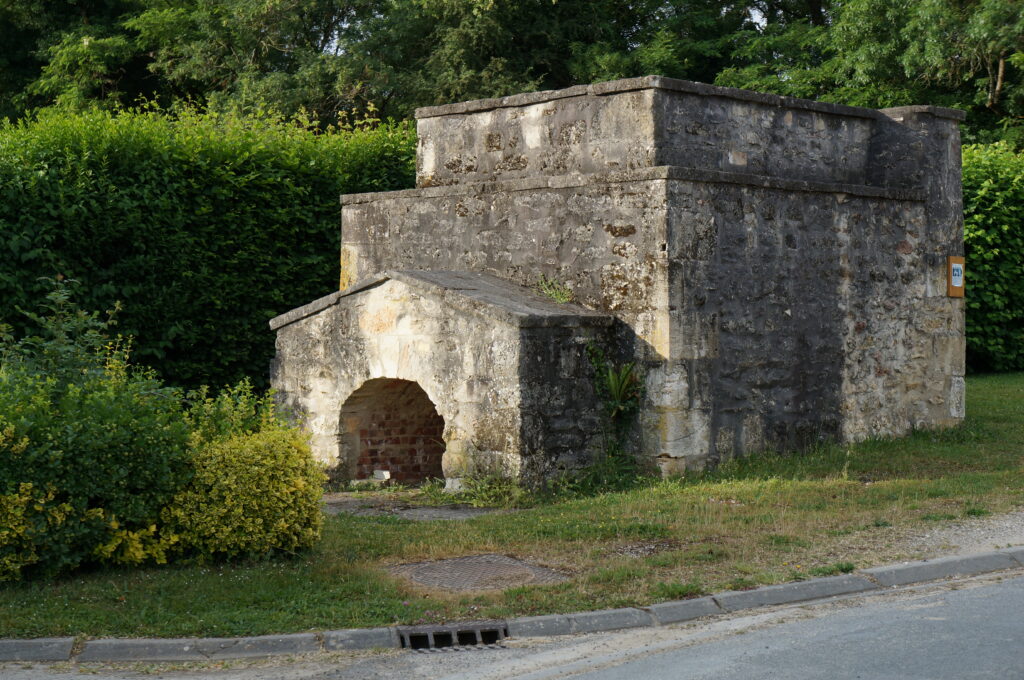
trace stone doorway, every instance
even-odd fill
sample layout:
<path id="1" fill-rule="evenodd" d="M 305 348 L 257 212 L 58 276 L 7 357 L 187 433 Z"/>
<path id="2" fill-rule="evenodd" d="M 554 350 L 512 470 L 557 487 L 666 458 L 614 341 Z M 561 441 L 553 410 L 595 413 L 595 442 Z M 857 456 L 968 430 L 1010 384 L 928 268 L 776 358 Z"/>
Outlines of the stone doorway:
<path id="1" fill-rule="evenodd" d="M 406 380 L 384 378 L 368 380 L 350 395 L 342 407 L 342 460 L 347 462 L 353 479 L 374 479 L 375 472 L 386 473 L 390 479 L 409 484 L 416 484 L 431 478 L 443 478 L 442 457 L 445 451 L 443 436 L 445 423 L 428 395 L 416 382 Z"/>

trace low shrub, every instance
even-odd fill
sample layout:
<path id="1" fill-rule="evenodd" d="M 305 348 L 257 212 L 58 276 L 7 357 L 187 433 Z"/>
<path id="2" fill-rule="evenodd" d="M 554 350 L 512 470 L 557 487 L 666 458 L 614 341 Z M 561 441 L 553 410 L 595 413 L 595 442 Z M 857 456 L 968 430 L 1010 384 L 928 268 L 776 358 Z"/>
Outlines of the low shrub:
<path id="1" fill-rule="evenodd" d="M 293 429 L 270 426 L 259 431 L 235 435 L 203 443 L 193 450 L 192 463 L 196 475 L 161 514 L 164 527 L 171 535 L 175 551 L 200 562 L 243 555 L 259 555 L 277 551 L 292 552 L 311 547 L 319 539 L 322 526 L 321 493 L 325 475 L 313 459 L 305 436 Z"/>
<path id="2" fill-rule="evenodd" d="M 22 572 L 47 559 L 45 547 L 50 537 L 58 533 L 61 527 L 73 517 L 73 509 L 69 503 L 54 503 L 56 493 L 53 486 L 46 490 L 40 490 L 30 483 L 21 483 L 13 492 L 0 494 L 0 582 L 17 579 Z"/>
<path id="3" fill-rule="evenodd" d="M 81 311 L 70 301 L 70 282 L 55 281 L 41 315 L 34 317 L 44 334 L 15 340 L 8 329 L 0 328 L 0 582 L 34 574 L 51 575 L 88 563 L 133 565 L 185 558 L 203 560 L 309 547 L 319 536 L 321 523 L 319 501 L 322 472 L 313 459 L 303 435 L 274 415 L 271 397 L 258 397 L 246 381 L 212 398 L 204 387 L 183 398 L 180 392 L 166 387 L 149 371 L 130 366 L 124 343 L 104 338 L 112 322 Z"/>
<path id="4" fill-rule="evenodd" d="M 5 511 L 19 516 L 24 527 L 16 536 L 8 535 L 3 550 L 17 544 L 24 565 L 49 573 L 67 570 L 92 559 L 95 548 L 110 541 L 113 532 L 146 529 L 188 477 L 187 450 L 188 434 L 177 392 L 163 387 L 151 374 L 128 366 L 126 351 L 117 344 L 104 344 L 102 333 L 110 325 L 95 314 L 85 314 L 71 304 L 69 284 L 58 281 L 44 305 L 45 316 L 38 316 L 44 334 L 16 341 L 7 333 L 0 346 L 0 493 L 5 499 Z"/>

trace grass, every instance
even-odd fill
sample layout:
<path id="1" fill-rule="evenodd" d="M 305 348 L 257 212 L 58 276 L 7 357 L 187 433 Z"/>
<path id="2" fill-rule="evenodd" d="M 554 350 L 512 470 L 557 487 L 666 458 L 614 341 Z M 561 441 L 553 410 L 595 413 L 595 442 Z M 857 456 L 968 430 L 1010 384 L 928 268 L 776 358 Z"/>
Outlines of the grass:
<path id="1" fill-rule="evenodd" d="M 968 417 L 962 428 L 938 433 L 920 432 L 899 440 L 872 441 L 850 447 L 826 446 L 803 455 L 766 456 L 737 461 L 696 479 L 653 481 L 624 492 L 543 503 L 513 514 L 486 515 L 461 522 L 413 522 L 395 517 L 328 517 L 323 542 L 310 553 L 290 558 L 217 566 L 186 566 L 79 573 L 58 581 L 15 584 L 0 589 L 0 636 L 170 636 L 258 634 L 525 615 L 636 605 L 848 571 L 903 557 L 898 539 L 906 531 L 956 518 L 983 516 L 1024 506 L 1024 374 L 971 377 L 968 382 Z M 480 553 L 497 553 L 518 556 L 572 575 L 566 583 L 466 595 L 416 590 L 388 576 L 387 565 Z M 654 554 L 630 547 L 665 546 Z"/>

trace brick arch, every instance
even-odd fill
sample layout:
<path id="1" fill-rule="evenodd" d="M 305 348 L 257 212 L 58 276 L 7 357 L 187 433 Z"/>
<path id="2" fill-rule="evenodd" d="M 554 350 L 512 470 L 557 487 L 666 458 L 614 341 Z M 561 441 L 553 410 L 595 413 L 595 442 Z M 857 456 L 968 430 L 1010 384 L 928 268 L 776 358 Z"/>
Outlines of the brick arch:
<path id="1" fill-rule="evenodd" d="M 441 462 L 446 447 L 443 438 L 445 421 L 425 391 L 414 381 L 392 378 L 374 378 L 366 381 L 347 398 L 341 409 L 341 436 L 342 460 L 349 460 L 353 479 L 372 479 L 375 469 L 389 472 L 392 479 L 406 483 L 418 483 L 430 478 L 443 478 Z"/>

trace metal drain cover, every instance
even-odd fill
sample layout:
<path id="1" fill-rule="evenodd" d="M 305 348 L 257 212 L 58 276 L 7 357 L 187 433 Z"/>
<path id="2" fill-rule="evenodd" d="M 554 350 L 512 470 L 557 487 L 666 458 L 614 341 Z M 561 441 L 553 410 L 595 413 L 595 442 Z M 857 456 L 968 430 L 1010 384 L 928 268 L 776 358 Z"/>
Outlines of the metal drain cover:
<path id="1" fill-rule="evenodd" d="M 484 554 L 430 562 L 413 563 L 395 566 L 390 569 L 391 573 L 405 578 L 419 585 L 457 591 L 494 590 L 526 585 L 554 584 L 566 580 L 565 576 L 555 571 L 502 555 Z"/>

